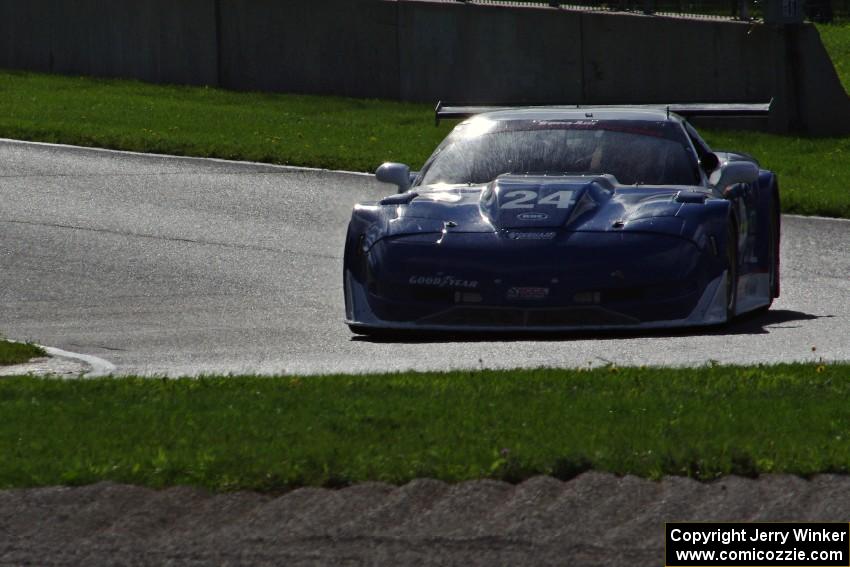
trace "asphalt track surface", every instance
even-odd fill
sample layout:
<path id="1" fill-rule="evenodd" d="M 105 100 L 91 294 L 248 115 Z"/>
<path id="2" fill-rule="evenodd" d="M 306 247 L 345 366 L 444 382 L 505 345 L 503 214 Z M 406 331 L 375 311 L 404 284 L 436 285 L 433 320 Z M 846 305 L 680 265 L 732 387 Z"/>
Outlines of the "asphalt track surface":
<path id="1" fill-rule="evenodd" d="M 769 311 L 720 328 L 674 332 L 589 335 L 524 336 L 448 335 L 376 341 L 352 335 L 343 323 L 341 269 L 344 234 L 351 207 L 357 201 L 379 198 L 393 191 L 370 176 L 221 161 L 134 154 L 0 140 L 0 334 L 102 358 L 115 365 L 117 374 L 192 375 L 203 373 L 311 373 L 603 365 L 699 365 L 709 363 L 762 363 L 850 359 L 850 221 L 783 216 L 782 253 L 782 296 Z"/>

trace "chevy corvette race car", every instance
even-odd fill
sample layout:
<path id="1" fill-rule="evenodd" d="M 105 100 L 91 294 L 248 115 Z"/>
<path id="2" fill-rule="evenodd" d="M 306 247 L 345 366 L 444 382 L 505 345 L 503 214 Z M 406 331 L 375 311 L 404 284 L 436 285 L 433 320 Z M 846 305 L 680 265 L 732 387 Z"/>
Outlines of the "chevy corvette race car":
<path id="1" fill-rule="evenodd" d="M 768 113 L 768 105 L 686 105 L 663 107 L 559 107 L 491 108 L 437 106 L 437 118 L 466 118 L 443 141 L 418 173 L 398 163 L 386 163 L 375 172 L 378 180 L 395 184 L 399 192 L 379 201 L 355 205 L 348 229 L 344 255 L 345 320 L 353 332 L 366 334 L 389 329 L 496 331 L 645 329 L 723 324 L 741 313 L 768 308 L 779 293 L 779 197 L 777 177 L 746 154 L 712 151 L 686 119 L 698 115 L 756 115 Z"/>

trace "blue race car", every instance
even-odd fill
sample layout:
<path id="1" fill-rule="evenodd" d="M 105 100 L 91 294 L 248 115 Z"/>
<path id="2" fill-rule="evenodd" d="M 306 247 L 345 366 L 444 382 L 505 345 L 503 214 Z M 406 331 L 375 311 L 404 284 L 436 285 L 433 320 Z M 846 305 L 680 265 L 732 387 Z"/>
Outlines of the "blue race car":
<path id="1" fill-rule="evenodd" d="M 418 330 L 514 331 L 644 329 L 723 324 L 739 314 L 768 307 L 779 294 L 779 198 L 777 177 L 744 153 L 713 152 L 685 118 L 700 115 L 762 115 L 769 111 L 768 105 L 685 105 L 665 107 L 560 107 L 492 108 L 437 106 L 437 118 L 463 118 L 418 172 L 412 174 L 406 164 L 386 163 L 375 172 L 378 179 L 398 186 L 398 193 L 377 202 L 356 204 L 348 229 L 344 255 L 345 320 L 354 333 L 367 334 L 393 329 Z"/>

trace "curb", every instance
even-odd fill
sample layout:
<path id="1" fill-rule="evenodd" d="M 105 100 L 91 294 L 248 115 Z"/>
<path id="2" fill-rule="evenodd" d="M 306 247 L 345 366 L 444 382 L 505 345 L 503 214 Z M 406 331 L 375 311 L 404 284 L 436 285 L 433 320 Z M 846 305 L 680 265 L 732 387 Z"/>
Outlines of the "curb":
<path id="1" fill-rule="evenodd" d="M 78 376 L 89 378 L 103 377 L 111 375 L 116 371 L 116 366 L 107 360 L 91 355 L 66 351 L 58 348 L 32 343 L 42 349 L 51 357 L 70 359 L 82 363 L 91 369 L 82 371 Z M 20 364 L 3 366 L 4 374 L 14 373 L 12 369 L 19 368 L 24 368 L 33 363 L 29 362 Z M 4 338 L 6 341 L 18 343 L 22 343 L 24 341 L 16 341 L 8 338 Z M 23 375 L 28 372 L 22 372 Z"/>
<path id="2" fill-rule="evenodd" d="M 92 370 L 82 373 L 87 377 L 101 377 L 110 375 L 116 370 L 116 366 L 110 362 L 95 356 L 67 351 L 53 347 L 38 345 L 50 355 L 58 357 L 68 358 L 80 361 L 89 365 Z"/>

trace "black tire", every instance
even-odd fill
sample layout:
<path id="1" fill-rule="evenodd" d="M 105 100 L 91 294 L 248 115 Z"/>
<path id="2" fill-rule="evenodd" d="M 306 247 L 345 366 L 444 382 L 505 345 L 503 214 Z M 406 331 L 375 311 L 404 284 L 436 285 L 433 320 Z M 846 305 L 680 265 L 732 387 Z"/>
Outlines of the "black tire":
<path id="1" fill-rule="evenodd" d="M 770 206 L 768 233 L 768 252 L 769 274 L 769 292 L 770 296 L 768 304 L 758 309 L 758 312 L 767 312 L 771 307 L 775 298 L 779 297 L 780 290 L 779 261 L 779 251 L 780 225 L 781 219 L 778 207 L 777 199 L 775 196 Z"/>
<path id="2" fill-rule="evenodd" d="M 778 195 L 774 195 L 771 206 L 770 216 L 769 239 L 770 283 L 771 305 L 774 299 L 780 296 L 780 267 L 779 250 L 781 217 L 779 212 Z"/>
<path id="3" fill-rule="evenodd" d="M 726 285 L 726 306 L 727 322 L 732 320 L 735 316 L 737 300 L 738 260 L 738 241 L 737 226 L 734 220 L 730 219 L 727 225 L 726 254 L 727 258 Z"/>

